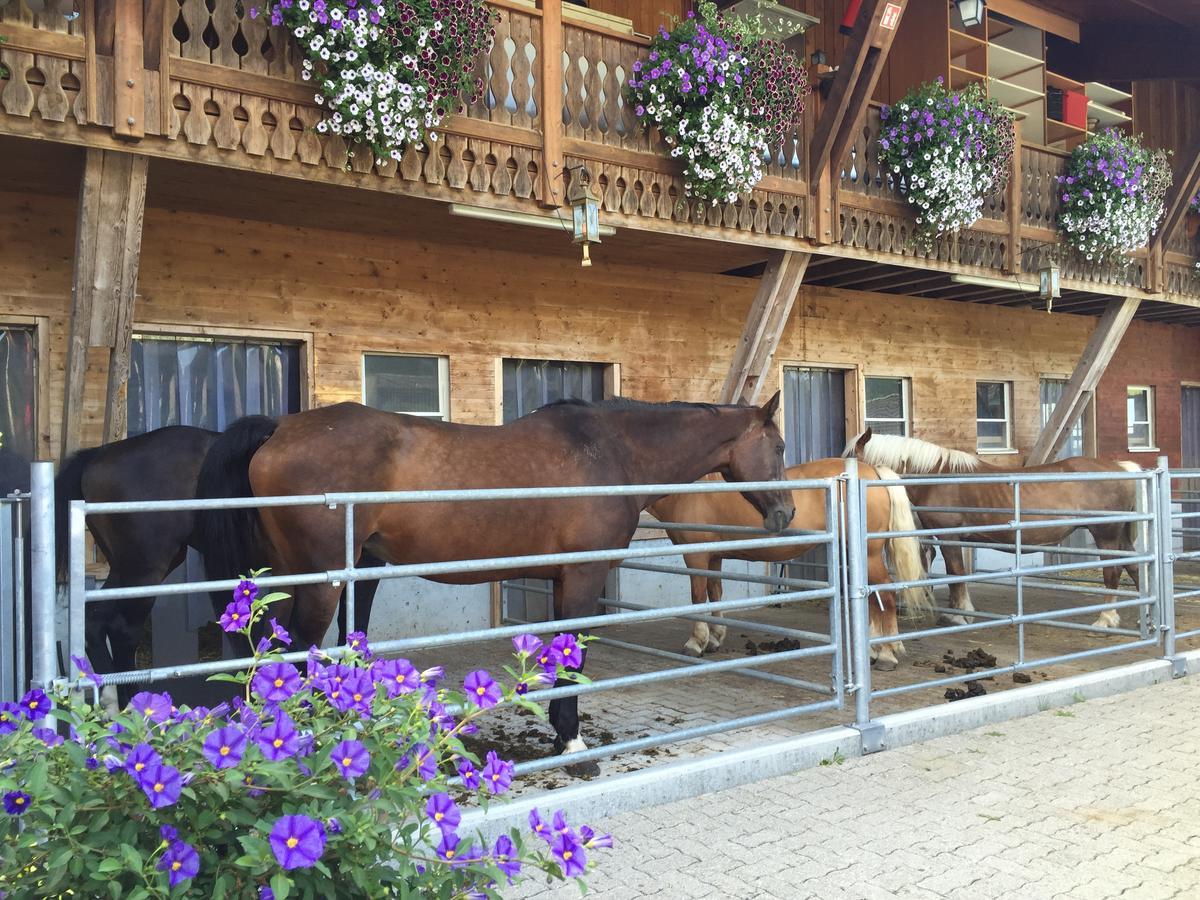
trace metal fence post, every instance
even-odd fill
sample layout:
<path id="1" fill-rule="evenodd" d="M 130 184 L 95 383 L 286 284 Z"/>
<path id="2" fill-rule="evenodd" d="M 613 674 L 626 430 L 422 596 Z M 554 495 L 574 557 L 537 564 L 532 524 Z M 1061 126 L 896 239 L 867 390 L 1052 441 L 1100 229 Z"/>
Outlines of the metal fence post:
<path id="1" fill-rule="evenodd" d="M 54 488 L 54 468 L 51 462 L 39 461 L 31 464 L 31 563 L 33 664 L 32 681 L 34 685 L 47 689 L 57 674 L 55 647 L 56 643 L 56 616 Z"/>
<path id="2" fill-rule="evenodd" d="M 1187 673 L 1186 661 L 1176 653 L 1176 622 L 1174 576 L 1175 561 L 1172 508 L 1172 484 L 1168 458 L 1162 455 L 1158 460 L 1156 475 L 1156 498 L 1155 523 L 1157 527 L 1156 536 L 1156 595 L 1159 608 L 1159 625 L 1162 637 L 1163 656 L 1171 662 L 1174 677 L 1184 677 Z"/>
<path id="3" fill-rule="evenodd" d="M 23 688 L 17 686 L 15 647 L 16 643 L 15 620 L 15 609 L 23 603 L 23 597 L 15 592 L 14 588 L 22 561 L 17 555 L 17 545 L 13 526 L 20 516 L 20 501 L 6 501 L 0 497 L 0 637 L 3 656 L 0 656 L 0 700 L 11 702 L 17 700 Z M 11 666 L 8 654 L 12 654 Z"/>
<path id="4" fill-rule="evenodd" d="M 849 605 L 851 616 L 851 627 L 849 652 L 854 660 L 855 678 L 855 718 L 853 726 L 862 734 L 863 753 L 875 752 L 883 748 L 883 726 L 871 719 L 870 708 L 871 686 L 871 655 L 867 587 L 867 549 L 865 503 L 864 489 L 858 473 L 858 460 L 852 458 L 845 460 L 846 482 L 846 516 L 845 539 L 847 546 L 847 588 L 845 600 Z"/>

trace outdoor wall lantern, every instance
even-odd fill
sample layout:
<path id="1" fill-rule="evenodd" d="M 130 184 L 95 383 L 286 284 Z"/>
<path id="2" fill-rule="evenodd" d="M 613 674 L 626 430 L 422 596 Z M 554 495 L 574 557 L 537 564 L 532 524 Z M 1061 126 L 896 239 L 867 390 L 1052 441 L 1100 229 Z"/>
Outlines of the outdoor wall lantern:
<path id="1" fill-rule="evenodd" d="M 984 20 L 986 0 L 955 0 L 958 11 L 965 26 L 970 27 L 982 25 Z"/>
<path id="2" fill-rule="evenodd" d="M 1051 313 L 1053 300 L 1061 297 L 1060 278 L 1060 269 L 1057 263 L 1052 260 L 1044 263 L 1039 270 L 1039 290 L 1040 298 L 1046 302 L 1046 311 Z"/>
<path id="3" fill-rule="evenodd" d="M 591 267 L 589 251 L 590 242 L 600 243 L 599 206 L 599 198 L 592 189 L 591 176 L 587 168 L 581 165 L 571 170 L 571 181 L 567 193 L 567 200 L 573 211 L 573 242 L 583 246 L 581 266 Z"/>

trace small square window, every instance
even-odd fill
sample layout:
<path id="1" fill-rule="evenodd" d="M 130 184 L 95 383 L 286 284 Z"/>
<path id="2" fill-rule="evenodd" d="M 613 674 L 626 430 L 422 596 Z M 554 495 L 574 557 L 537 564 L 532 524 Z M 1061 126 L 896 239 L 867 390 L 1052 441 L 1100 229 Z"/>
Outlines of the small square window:
<path id="1" fill-rule="evenodd" d="M 908 379 L 887 377 L 866 377 L 865 382 L 865 423 L 875 434 L 907 436 L 909 432 L 910 413 L 909 404 L 910 391 Z"/>
<path id="2" fill-rule="evenodd" d="M 1127 391 L 1127 422 L 1128 450 L 1155 450 L 1154 417 L 1154 391 L 1153 387 L 1137 386 L 1128 386 Z"/>
<path id="3" fill-rule="evenodd" d="M 977 404 L 977 450 L 984 453 L 991 452 L 1006 452 L 1012 450 L 1012 386 L 1010 382 L 977 382 L 976 396 Z"/>
<path id="4" fill-rule="evenodd" d="M 448 359 L 444 357 L 389 354 L 363 354 L 363 402 L 368 406 L 387 411 L 448 420 Z"/>

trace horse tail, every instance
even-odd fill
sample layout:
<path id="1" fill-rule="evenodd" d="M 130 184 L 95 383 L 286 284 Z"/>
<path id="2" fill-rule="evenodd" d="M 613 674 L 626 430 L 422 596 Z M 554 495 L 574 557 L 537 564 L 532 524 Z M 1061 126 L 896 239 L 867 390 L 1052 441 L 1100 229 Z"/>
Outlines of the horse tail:
<path id="1" fill-rule="evenodd" d="M 68 529 L 68 519 L 69 505 L 71 501 L 85 499 L 83 488 L 84 473 L 102 448 L 89 448 L 77 452 L 66 459 L 61 465 L 54 484 L 56 572 L 59 581 L 64 581 L 67 577 L 67 562 L 69 540 Z"/>
<path id="2" fill-rule="evenodd" d="M 268 546 L 255 508 L 233 509 L 207 509 L 197 511 L 194 538 L 204 560 L 207 577 L 211 579 L 238 577 L 264 565 L 268 558 Z M 246 416 L 233 423 L 210 447 L 199 471 L 196 499 L 254 497 L 249 475 L 250 461 L 259 448 L 272 436 L 279 424 L 275 419 L 263 416 Z"/>
<path id="3" fill-rule="evenodd" d="M 1138 529 L 1142 522 L 1128 522 L 1124 524 L 1123 533 L 1124 546 L 1120 549 L 1131 549 L 1135 548 L 1138 536 Z M 1143 471 L 1143 467 L 1133 461 L 1117 461 L 1116 466 L 1123 471 L 1134 473 Z M 1134 490 L 1129 506 L 1131 511 L 1136 511 L 1137 501 L 1136 483 L 1130 482 L 1123 482 Z"/>
<path id="4" fill-rule="evenodd" d="M 922 561 L 919 539 L 913 536 L 903 536 L 889 539 L 889 549 L 898 580 L 909 581 L 924 579 L 926 574 Z M 891 508 L 889 526 L 889 531 L 913 531 L 918 529 L 907 492 L 902 485 L 892 485 L 887 487 Z M 932 612 L 933 604 L 929 587 L 911 587 L 901 590 L 900 595 L 910 616 Z M 893 470 L 883 466 L 874 466 L 880 478 L 886 480 L 899 479 L 898 474 Z"/>

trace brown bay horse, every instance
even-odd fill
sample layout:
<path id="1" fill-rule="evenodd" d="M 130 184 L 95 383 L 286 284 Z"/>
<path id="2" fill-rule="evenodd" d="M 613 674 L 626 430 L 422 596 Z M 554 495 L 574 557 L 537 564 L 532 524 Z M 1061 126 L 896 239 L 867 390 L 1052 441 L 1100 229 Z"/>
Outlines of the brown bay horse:
<path id="1" fill-rule="evenodd" d="M 235 423 L 212 447 L 200 476 L 199 496 L 267 496 L 347 492 L 688 483 L 714 472 L 731 481 L 771 481 L 783 476 L 783 441 L 773 420 L 778 404 L 778 393 L 764 407 L 642 402 L 620 399 L 595 404 L 563 400 L 502 426 L 460 425 L 371 409 L 351 402 L 269 420 L 260 417 Z M 637 529 L 641 511 L 658 498 L 653 495 L 524 500 L 357 505 L 353 544 L 394 565 L 625 548 Z M 198 519 L 209 576 L 229 578 L 268 564 L 276 575 L 340 569 L 344 559 L 344 512 L 308 506 L 265 508 L 259 511 L 204 511 Z M 468 584 L 531 576 L 553 580 L 556 618 L 595 615 L 611 562 L 597 563 L 533 565 L 506 570 L 457 573 L 433 578 L 444 583 Z M 328 583 L 295 587 L 290 626 L 299 647 L 321 642 L 341 589 Z M 579 735 L 577 697 L 552 700 L 549 709 L 559 751 L 568 753 L 586 749 Z M 791 493 L 779 490 L 745 494 L 767 529 L 780 532 L 793 517 Z M 260 526 L 264 543 L 252 537 Z M 251 558 L 266 547 L 266 557 Z"/>
<path id="2" fill-rule="evenodd" d="M 756 524 L 755 510 L 738 494 L 683 494 L 664 497 L 651 506 L 650 513 L 662 521 L 702 524 L 752 526 Z M 773 562 L 785 562 L 813 548 L 815 542 L 799 537 L 795 543 L 764 548 L 720 553 L 682 549 L 686 567 L 714 571 L 714 577 L 691 576 L 691 603 L 718 602 L 722 596 L 722 581 L 719 576 L 724 559 Z M 915 526 L 907 494 L 901 486 L 866 492 L 868 529 L 872 531 L 912 530 Z M 795 514 L 791 527 L 814 531 L 826 531 L 826 492 L 811 488 L 792 491 Z M 897 578 L 902 581 L 923 579 L 919 542 L 910 537 L 890 540 L 888 550 Z M 898 634 L 895 593 L 882 590 L 869 602 L 871 637 Z M 725 637 L 726 626 L 695 622 L 683 652 L 696 656 L 719 649 Z M 820 459 L 786 469 L 787 480 L 835 478 L 846 470 L 843 459 Z M 883 584 L 892 580 L 884 556 L 884 540 L 872 540 L 868 546 L 868 577 L 871 584 Z M 721 540 L 715 532 L 669 530 L 668 535 L 675 545 Z M 896 652 L 903 652 L 903 645 L 898 641 L 878 646 L 877 667 L 889 672 L 897 666 Z M 904 590 L 904 599 L 910 610 L 928 608 L 927 591 L 918 588 Z M 892 470 L 864 465 L 858 469 L 863 480 L 898 477 Z M 836 578 L 836 562 L 832 562 L 831 571 Z"/>
<path id="3" fill-rule="evenodd" d="M 869 430 L 851 440 L 845 452 L 875 466 L 887 466 L 905 474 L 974 473 L 1030 473 L 1137 472 L 1142 470 L 1136 463 L 1077 456 L 1042 465 L 1011 469 L 990 465 L 974 454 L 945 448 L 914 438 L 872 434 Z M 1014 509 L 1014 491 L 1011 485 L 995 483 L 950 483 L 905 486 L 924 529 L 1004 525 L 1013 519 L 1010 513 L 977 512 L 973 509 Z M 1022 484 L 1020 491 L 1021 509 L 1132 512 L 1136 509 L 1136 484 L 1128 480 L 1035 482 Z M 1069 524 L 1035 527 L 1037 521 L 1065 519 L 1067 515 L 1022 514 L 1021 544 L 1027 545 L 1057 546 L 1079 527 L 1088 530 L 1099 549 L 1133 552 L 1135 523 L 1098 523 L 1076 526 Z M 1016 535 L 1013 529 L 954 534 L 951 540 L 1005 544 L 1015 549 Z M 1131 576 L 1135 588 L 1139 588 L 1138 565 L 1116 563 L 1102 568 L 1106 589 L 1117 590 L 1123 570 Z M 949 576 L 966 575 L 963 547 L 939 544 Z M 966 613 L 974 610 L 966 583 L 950 584 L 951 606 Z M 1119 627 L 1120 619 L 1118 610 L 1102 611 L 1094 624 L 1103 627 Z M 929 511 L 921 507 L 960 508 L 957 512 Z M 953 624 L 966 624 L 966 616 L 951 616 Z"/>

